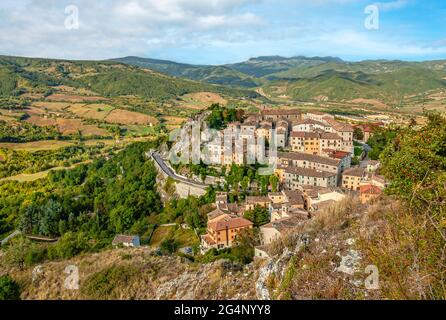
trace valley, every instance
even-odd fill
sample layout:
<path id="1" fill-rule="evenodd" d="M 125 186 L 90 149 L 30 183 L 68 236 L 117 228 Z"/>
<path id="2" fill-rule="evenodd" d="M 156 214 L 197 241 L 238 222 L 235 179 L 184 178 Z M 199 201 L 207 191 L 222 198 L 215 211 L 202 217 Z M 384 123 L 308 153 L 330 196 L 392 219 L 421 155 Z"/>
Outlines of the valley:
<path id="1" fill-rule="evenodd" d="M 446 70 L 442 61 L 419 62 L 379 61 L 348 62 L 332 57 L 261 57 L 223 66 L 204 66 L 133 57 L 102 61 L 78 61 L 0 56 L 0 240 L 0 277 L 10 277 L 19 285 L 21 299 L 238 299 L 361 299 L 444 298 L 440 258 L 444 236 L 444 159 Z M 226 130 L 233 130 L 234 143 L 263 140 L 265 156 L 277 161 L 272 169 L 258 158 L 253 164 L 246 161 L 247 150 L 230 149 L 209 137 L 226 135 Z M 200 158 L 200 162 L 173 163 L 170 150 L 189 155 L 188 139 L 195 125 L 204 140 L 195 148 L 209 151 L 210 159 Z M 380 269 L 381 288 L 372 290 L 363 280 L 364 271 L 371 266 Z M 65 286 L 67 264 L 79 271 L 78 287 L 74 291 Z M 417 265 L 417 277 L 404 271 Z M 177 140 L 170 137 L 175 131 Z"/>

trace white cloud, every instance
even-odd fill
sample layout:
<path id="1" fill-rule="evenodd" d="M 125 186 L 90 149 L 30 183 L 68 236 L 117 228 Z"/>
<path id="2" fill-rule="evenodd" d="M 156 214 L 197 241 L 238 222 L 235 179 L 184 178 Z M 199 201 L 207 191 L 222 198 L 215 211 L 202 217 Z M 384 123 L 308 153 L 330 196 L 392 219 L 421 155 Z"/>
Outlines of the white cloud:
<path id="1" fill-rule="evenodd" d="M 375 4 L 382 10 L 385 11 L 397 10 L 405 7 L 408 3 L 408 1 L 406 0 L 394 0 L 396 1 L 384 2 L 379 2 Z"/>
<path id="2" fill-rule="evenodd" d="M 0 54 L 83 59 L 101 59 L 129 55 L 135 55 L 186 61 L 194 63 L 219 63 L 245 59 L 253 56 L 274 54 L 287 55 L 301 54 L 350 56 L 379 55 L 385 56 L 401 54 L 417 55 L 442 52 L 443 46 L 439 45 L 427 47 L 422 44 L 410 44 L 396 34 L 362 32 L 362 22 L 357 29 L 349 30 L 352 17 L 347 14 L 331 18 L 329 8 L 342 9 L 350 4 L 357 4 L 358 0 L 245 0 L 16 0 L 0 0 Z M 67 30 L 64 26 L 65 16 L 64 9 L 69 3 L 79 7 L 80 30 Z M 378 3 L 383 10 L 394 10 L 403 7 L 410 0 L 395 0 Z M 363 12 L 355 9 L 360 17 Z"/>

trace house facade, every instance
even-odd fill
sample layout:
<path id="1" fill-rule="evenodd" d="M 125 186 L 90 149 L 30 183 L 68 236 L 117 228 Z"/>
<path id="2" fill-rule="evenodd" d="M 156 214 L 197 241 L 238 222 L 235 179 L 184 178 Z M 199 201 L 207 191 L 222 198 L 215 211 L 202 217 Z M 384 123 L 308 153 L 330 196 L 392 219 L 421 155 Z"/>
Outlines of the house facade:
<path id="1" fill-rule="evenodd" d="M 208 220 L 207 229 L 207 233 L 201 237 L 201 250 L 203 253 L 213 248 L 218 249 L 222 249 L 232 247 L 238 236 L 243 230 L 253 228 L 253 223 L 250 221 L 241 217 L 234 216 L 227 214 L 221 214 L 210 220 Z"/>

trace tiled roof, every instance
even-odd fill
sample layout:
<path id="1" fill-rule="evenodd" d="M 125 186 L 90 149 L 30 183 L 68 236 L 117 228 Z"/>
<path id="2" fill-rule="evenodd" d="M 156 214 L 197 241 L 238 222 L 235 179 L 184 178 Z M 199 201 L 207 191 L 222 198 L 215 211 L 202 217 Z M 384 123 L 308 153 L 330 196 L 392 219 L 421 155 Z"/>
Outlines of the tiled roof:
<path id="1" fill-rule="evenodd" d="M 290 136 L 292 137 L 299 138 L 307 138 L 305 139 L 311 138 L 316 139 L 320 137 L 320 134 L 318 133 L 313 132 L 309 132 L 293 131 L 295 132 L 291 132 Z"/>
<path id="2" fill-rule="evenodd" d="M 285 173 L 298 175 L 301 176 L 311 177 L 322 178 L 327 178 L 332 177 L 337 175 L 336 173 L 332 173 L 325 171 L 320 171 L 311 169 L 295 167 L 289 167 L 285 169 Z"/>
<path id="3" fill-rule="evenodd" d="M 346 176 L 350 176 L 361 177 L 363 176 L 365 171 L 364 168 L 361 168 L 357 167 L 355 168 L 350 168 L 344 171 L 343 175 Z"/>
<path id="4" fill-rule="evenodd" d="M 324 132 L 325 133 L 321 133 L 321 139 L 337 140 L 341 140 L 343 138 L 341 137 L 336 133 Z"/>
<path id="5" fill-rule="evenodd" d="M 279 159 L 283 159 L 299 161 L 305 161 L 324 164 L 326 165 L 337 166 L 340 164 L 340 160 L 330 158 L 321 156 L 297 152 L 278 152 L 277 156 L 278 156 Z"/>
<path id="6" fill-rule="evenodd" d="M 226 216 L 221 218 L 214 221 L 209 222 L 208 225 L 209 228 L 215 231 L 220 231 L 228 229 L 232 229 L 248 227 L 253 225 L 254 224 L 250 221 L 244 218 L 238 217 L 231 217 L 230 215 L 226 215 Z"/>
<path id="7" fill-rule="evenodd" d="M 216 245 L 216 243 L 209 234 L 206 234 L 202 236 L 202 240 L 203 240 L 210 246 Z"/>
<path id="8" fill-rule="evenodd" d="M 353 132 L 354 130 L 352 126 L 348 124 L 343 124 L 339 123 L 339 124 L 334 126 L 334 129 L 339 132 Z"/>
<path id="9" fill-rule="evenodd" d="M 305 203 L 304 200 L 302 192 L 298 191 L 284 191 L 290 205 L 301 205 Z"/>
<path id="10" fill-rule="evenodd" d="M 360 187 L 360 193 L 363 194 L 371 194 L 378 195 L 382 193 L 382 189 L 374 185 L 364 185 Z"/>
<path id="11" fill-rule="evenodd" d="M 247 198 L 246 196 L 246 201 L 248 204 L 265 203 L 272 201 L 266 196 L 248 196 Z"/>

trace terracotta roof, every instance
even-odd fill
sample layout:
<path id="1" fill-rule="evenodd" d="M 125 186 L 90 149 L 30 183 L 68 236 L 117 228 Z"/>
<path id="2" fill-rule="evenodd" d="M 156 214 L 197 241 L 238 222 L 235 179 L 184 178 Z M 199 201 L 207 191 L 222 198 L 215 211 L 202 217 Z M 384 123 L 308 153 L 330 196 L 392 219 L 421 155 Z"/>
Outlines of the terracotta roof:
<path id="1" fill-rule="evenodd" d="M 289 122 L 287 120 L 283 119 L 279 119 L 278 121 L 277 119 L 276 125 L 279 126 L 284 126 L 289 127 Z"/>
<path id="2" fill-rule="evenodd" d="M 342 159 L 351 155 L 351 153 L 343 151 L 337 151 L 332 154 L 333 157 L 338 159 Z"/>
<path id="3" fill-rule="evenodd" d="M 364 185 L 360 187 L 360 193 L 363 194 L 371 194 L 378 195 L 382 193 L 382 189 L 374 185 Z"/>
<path id="4" fill-rule="evenodd" d="M 386 180 L 384 176 L 376 175 L 375 174 L 372 178 L 372 180 L 374 180 L 382 183 L 386 183 Z"/>
<path id="5" fill-rule="evenodd" d="M 339 160 L 321 156 L 297 152 L 278 152 L 277 156 L 278 156 L 279 159 L 283 159 L 299 161 L 304 161 L 318 163 L 334 166 L 338 167 L 341 161 Z"/>
<path id="6" fill-rule="evenodd" d="M 348 124 L 343 124 L 339 123 L 338 125 L 334 125 L 334 129 L 339 132 L 353 132 L 354 130 L 352 126 Z"/>
<path id="7" fill-rule="evenodd" d="M 290 205 L 302 205 L 305 203 L 304 200 L 302 192 L 298 191 L 284 191 Z"/>
<path id="8" fill-rule="evenodd" d="M 320 133 L 310 132 L 293 131 L 290 135 L 291 137 L 302 138 L 307 138 L 305 139 L 312 138 L 316 138 L 316 139 L 320 137 Z"/>
<path id="9" fill-rule="evenodd" d="M 209 213 L 208 212 L 207 218 L 208 216 L 208 221 L 211 221 L 216 219 L 227 214 L 220 208 L 218 208 L 213 211 Z"/>
<path id="10" fill-rule="evenodd" d="M 354 167 L 356 168 L 350 168 L 344 171 L 343 175 L 346 176 L 350 176 L 361 177 L 363 176 L 365 171 L 364 168 Z"/>
<path id="11" fill-rule="evenodd" d="M 267 130 L 272 129 L 272 124 L 268 123 L 262 123 L 261 125 L 260 123 L 260 127 L 261 129 L 265 129 Z"/>
<path id="12" fill-rule="evenodd" d="M 327 178 L 332 177 L 337 175 L 336 173 L 332 173 L 325 171 L 320 171 L 311 169 L 295 167 L 289 167 L 285 169 L 285 173 L 298 175 L 301 176 L 311 177 L 322 178 Z"/>
<path id="13" fill-rule="evenodd" d="M 343 138 L 341 137 L 336 133 L 324 132 L 325 133 L 321 133 L 321 139 L 337 140 L 341 140 Z"/>
<path id="14" fill-rule="evenodd" d="M 226 216 L 210 222 L 208 222 L 208 227 L 213 230 L 216 231 L 220 231 L 228 229 L 232 229 L 248 227 L 253 225 L 254 224 L 250 221 L 244 218 L 238 217 L 231 217 L 230 215 L 226 215 Z"/>
<path id="15" fill-rule="evenodd" d="M 206 234 L 201 237 L 202 239 L 203 240 L 210 246 L 216 245 L 216 243 L 209 234 Z"/>

